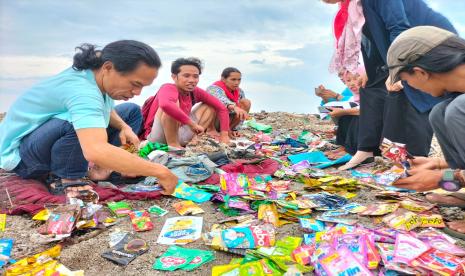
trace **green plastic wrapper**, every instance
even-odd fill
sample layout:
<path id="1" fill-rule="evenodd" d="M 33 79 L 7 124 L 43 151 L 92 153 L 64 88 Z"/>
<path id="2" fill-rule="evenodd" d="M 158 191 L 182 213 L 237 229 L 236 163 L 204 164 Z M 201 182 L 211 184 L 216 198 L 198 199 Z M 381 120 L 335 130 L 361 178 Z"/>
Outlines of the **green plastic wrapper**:
<path id="1" fill-rule="evenodd" d="M 153 266 L 153 269 L 160 270 L 173 271 L 179 269 L 189 271 L 197 268 L 203 264 L 210 261 L 214 260 L 214 253 L 210 251 L 201 250 L 197 249 L 188 249 L 177 246 L 170 246 L 167 250 L 163 255 L 157 258 Z"/>
<path id="2" fill-rule="evenodd" d="M 122 217 L 127 216 L 132 209 L 128 203 L 123 201 L 118 201 L 120 202 L 108 202 L 107 205 L 110 210 L 118 217 Z"/>
<path id="3" fill-rule="evenodd" d="M 249 120 L 244 122 L 244 124 L 258 131 L 261 131 L 265 133 L 271 133 L 272 129 L 273 128 L 269 125 L 267 125 L 260 123 L 256 122 L 253 118 L 253 120 Z"/>

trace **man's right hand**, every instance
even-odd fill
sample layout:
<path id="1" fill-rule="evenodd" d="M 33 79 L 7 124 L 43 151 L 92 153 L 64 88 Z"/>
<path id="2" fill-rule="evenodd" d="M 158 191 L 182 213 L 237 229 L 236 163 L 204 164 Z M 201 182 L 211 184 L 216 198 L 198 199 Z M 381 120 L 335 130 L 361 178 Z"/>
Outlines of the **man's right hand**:
<path id="1" fill-rule="evenodd" d="M 172 173 L 172 172 L 167 169 L 166 173 L 163 174 L 163 176 L 158 176 L 159 184 L 162 186 L 163 190 L 161 193 L 165 195 L 172 195 L 178 183 L 178 177 Z"/>
<path id="2" fill-rule="evenodd" d="M 245 111 L 245 110 L 241 108 L 236 106 L 234 109 L 235 113 L 236 113 L 236 117 L 240 119 L 241 121 L 247 119 L 248 115 L 247 111 Z"/>

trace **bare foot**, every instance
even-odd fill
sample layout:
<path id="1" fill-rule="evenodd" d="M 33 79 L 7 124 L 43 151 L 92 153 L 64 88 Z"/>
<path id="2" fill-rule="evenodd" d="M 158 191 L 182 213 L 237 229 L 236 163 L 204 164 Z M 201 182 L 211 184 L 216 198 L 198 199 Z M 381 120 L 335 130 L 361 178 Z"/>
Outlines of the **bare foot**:
<path id="1" fill-rule="evenodd" d="M 458 232 L 463 233 L 465 234 L 465 220 L 461 220 L 459 221 L 454 221 L 447 223 L 450 229 L 451 229 Z"/>
<path id="2" fill-rule="evenodd" d="M 449 195 L 444 195 L 432 193 L 427 195 L 426 194 L 426 199 L 431 203 L 439 204 L 454 205 L 461 206 L 465 205 L 465 200 Z"/>
<path id="3" fill-rule="evenodd" d="M 219 139 L 220 135 L 220 133 L 215 130 L 210 130 L 206 132 L 207 134 L 208 135 L 213 138 L 215 139 Z"/>
<path id="4" fill-rule="evenodd" d="M 85 186 L 69 187 L 64 190 L 64 191 L 67 197 L 73 198 L 75 197 L 79 197 L 80 193 L 83 191 L 89 191 L 93 190 L 92 186 L 88 185 L 83 185 Z M 79 179 L 61 179 L 62 184 L 63 183 L 78 182 L 85 182 L 85 180 Z M 53 189 L 56 187 L 54 182 L 49 186 Z"/>
<path id="5" fill-rule="evenodd" d="M 100 181 L 108 179 L 112 171 L 113 170 L 106 169 L 99 167 L 96 165 L 94 165 L 88 172 L 88 177 L 93 181 Z"/>

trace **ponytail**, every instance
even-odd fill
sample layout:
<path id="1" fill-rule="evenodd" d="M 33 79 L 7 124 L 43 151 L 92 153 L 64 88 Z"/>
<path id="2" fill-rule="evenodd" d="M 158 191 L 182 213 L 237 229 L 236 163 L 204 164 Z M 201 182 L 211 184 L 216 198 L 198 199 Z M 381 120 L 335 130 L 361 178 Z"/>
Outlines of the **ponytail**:
<path id="1" fill-rule="evenodd" d="M 78 71 L 89 69 L 93 70 L 99 68 L 103 65 L 103 61 L 101 57 L 102 53 L 101 50 L 96 50 L 96 45 L 85 43 L 80 46 L 76 47 L 77 53 L 74 55 L 72 68 Z"/>

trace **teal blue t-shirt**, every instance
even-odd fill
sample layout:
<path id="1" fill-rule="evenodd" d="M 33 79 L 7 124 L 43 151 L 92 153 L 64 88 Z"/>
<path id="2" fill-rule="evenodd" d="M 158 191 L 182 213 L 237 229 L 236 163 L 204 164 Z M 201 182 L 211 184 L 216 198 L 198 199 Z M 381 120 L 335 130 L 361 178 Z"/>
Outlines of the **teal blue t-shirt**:
<path id="1" fill-rule="evenodd" d="M 77 71 L 71 68 L 62 72 L 39 83 L 28 90 L 17 99 L 10 108 L 4 120 L 0 124 L 0 167 L 6 170 L 13 170 L 20 162 L 19 148 L 22 138 L 29 134 L 41 125 L 52 118 L 56 118 L 68 121 L 73 125 L 74 129 L 91 128 L 107 128 L 110 120 L 110 114 L 114 106 L 114 100 L 99 90 L 95 80 L 94 73 L 90 70 Z"/>

